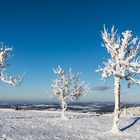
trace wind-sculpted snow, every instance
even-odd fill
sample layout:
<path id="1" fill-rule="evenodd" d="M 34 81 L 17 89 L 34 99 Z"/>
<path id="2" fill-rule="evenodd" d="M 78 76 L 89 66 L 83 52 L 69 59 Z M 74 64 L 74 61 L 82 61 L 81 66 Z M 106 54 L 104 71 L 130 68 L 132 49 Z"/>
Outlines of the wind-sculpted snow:
<path id="1" fill-rule="evenodd" d="M 18 111 L 7 109 L 1 109 L 0 112 L 0 140 L 54 140 L 109 140 L 107 139 L 114 140 L 139 140 L 140 138 L 140 122 L 139 118 L 125 117 L 120 119 L 120 129 L 122 129 L 122 134 L 114 136 L 115 135 L 110 132 L 112 117 L 113 119 L 112 115 L 98 115 L 87 113 L 80 113 L 66 112 L 66 116 L 67 115 L 69 119 L 67 120 L 61 120 L 60 117 L 60 112 L 55 111 Z M 124 133 L 123 131 L 124 129 L 125 131 Z"/>

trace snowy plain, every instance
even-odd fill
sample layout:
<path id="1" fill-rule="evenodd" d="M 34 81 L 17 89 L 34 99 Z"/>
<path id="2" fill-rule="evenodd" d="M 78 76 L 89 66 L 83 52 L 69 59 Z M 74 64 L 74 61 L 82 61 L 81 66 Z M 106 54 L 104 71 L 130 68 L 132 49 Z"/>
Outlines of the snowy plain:
<path id="1" fill-rule="evenodd" d="M 112 122 L 113 116 L 112 114 L 108 114 L 102 115 L 90 113 L 82 113 L 74 112 L 70 111 L 66 112 L 66 116 L 70 119 L 66 120 L 61 120 L 60 117 L 60 111 L 49 111 L 43 110 L 45 111 L 29 110 L 23 110 L 17 111 L 13 109 L 0 109 L 0 140 L 140 140 L 140 117 L 121 117 L 120 122 L 120 127 L 123 131 L 124 130 L 122 134 L 118 136 L 111 133 L 110 130 L 112 126 Z"/>

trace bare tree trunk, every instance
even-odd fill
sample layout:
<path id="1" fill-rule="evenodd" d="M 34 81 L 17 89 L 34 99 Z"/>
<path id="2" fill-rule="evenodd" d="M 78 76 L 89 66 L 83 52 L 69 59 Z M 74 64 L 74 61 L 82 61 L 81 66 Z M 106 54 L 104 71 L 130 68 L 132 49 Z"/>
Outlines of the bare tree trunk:
<path id="1" fill-rule="evenodd" d="M 61 118 L 63 119 L 67 119 L 65 115 L 65 110 L 66 112 L 67 107 L 66 103 L 63 97 L 61 97 L 61 107 L 62 113 Z"/>
<path id="2" fill-rule="evenodd" d="M 114 114 L 113 123 L 112 132 L 115 133 L 119 133 L 120 131 L 118 127 L 119 123 L 120 113 L 120 89 L 121 91 L 120 82 L 120 78 L 118 77 L 113 78 L 115 79 L 114 86 L 115 101 L 115 105 Z"/>

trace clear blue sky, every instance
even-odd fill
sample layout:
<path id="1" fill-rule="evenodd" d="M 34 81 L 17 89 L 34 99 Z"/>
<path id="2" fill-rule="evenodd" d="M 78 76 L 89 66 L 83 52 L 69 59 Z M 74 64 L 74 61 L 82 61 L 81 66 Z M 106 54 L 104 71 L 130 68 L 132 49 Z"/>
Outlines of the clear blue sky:
<path id="1" fill-rule="evenodd" d="M 88 101 L 113 101 L 113 80 L 111 79 L 105 83 L 100 80 L 102 76 L 98 73 L 95 73 L 95 69 L 102 63 L 103 59 L 109 57 L 105 48 L 101 47 L 101 32 L 104 23 L 110 29 L 114 24 L 116 28 L 118 28 L 120 33 L 126 29 L 130 29 L 140 37 L 140 7 L 139 9 L 140 2 L 137 0 L 129 0 L 125 1 L 119 0 L 0 0 L 0 41 L 4 42 L 6 45 L 15 47 L 13 51 L 14 56 L 10 61 L 10 65 L 8 68 L 8 72 L 15 75 L 19 73 L 27 72 L 23 83 L 20 87 L 13 88 L 1 82 L 0 83 L 0 100 L 14 100 L 18 101 L 22 100 L 26 101 L 35 100 L 50 100 L 50 95 L 44 92 L 50 89 L 51 81 L 55 78 L 52 69 L 60 65 L 67 70 L 71 67 L 74 72 L 82 72 L 81 78 L 91 84 L 90 85 L 96 89 L 85 99 Z M 122 92 L 122 97 L 125 101 L 127 99 L 130 101 L 139 101 L 140 97 L 140 87 L 134 86 L 130 89 L 125 88 L 126 84 L 123 82 Z M 98 90 L 104 86 L 112 87 L 107 90 Z"/>

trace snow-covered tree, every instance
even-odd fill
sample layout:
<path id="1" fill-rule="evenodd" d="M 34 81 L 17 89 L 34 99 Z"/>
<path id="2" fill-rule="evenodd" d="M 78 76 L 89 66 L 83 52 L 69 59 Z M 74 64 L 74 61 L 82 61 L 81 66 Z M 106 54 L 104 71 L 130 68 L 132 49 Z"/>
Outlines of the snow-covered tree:
<path id="1" fill-rule="evenodd" d="M 125 80 L 128 81 L 128 85 L 130 86 L 132 84 L 137 83 L 135 84 L 140 84 L 139 76 L 140 72 L 140 43 L 139 38 L 134 36 L 131 31 L 127 30 L 126 31 L 122 33 L 122 35 L 117 34 L 117 30 L 114 29 L 114 26 L 113 26 L 110 33 L 104 26 L 104 31 L 102 32 L 103 46 L 105 46 L 107 49 L 108 53 L 110 53 L 111 57 L 107 62 L 104 62 L 105 67 L 103 68 L 98 67 L 100 68 L 96 71 L 101 71 L 102 73 L 102 79 L 105 80 L 109 77 L 113 75 L 114 79 L 114 85 L 115 103 L 114 116 L 113 123 L 112 132 L 117 133 L 121 132 L 120 131 L 118 127 L 119 120 L 120 116 L 120 100 L 121 86 L 120 84 L 121 80 Z"/>
<path id="2" fill-rule="evenodd" d="M 67 108 L 67 104 L 71 102 L 71 101 L 78 100 L 81 96 L 85 96 L 87 95 L 89 91 L 89 87 L 84 81 L 80 81 L 80 73 L 79 73 L 76 75 L 73 73 L 71 69 L 70 69 L 68 73 L 64 72 L 66 71 L 64 70 L 59 66 L 58 67 L 54 72 L 58 77 L 58 79 L 53 80 L 53 82 L 51 86 L 51 91 L 54 95 L 58 95 L 59 97 L 59 99 L 61 103 L 62 114 L 61 118 L 64 119 L 66 119 L 65 114 L 65 112 Z"/>
<path id="3" fill-rule="evenodd" d="M 4 43 L 0 43 L 0 80 L 8 84 L 13 86 L 17 86 L 21 84 L 22 80 L 22 77 L 24 76 L 20 75 L 19 75 L 15 77 L 9 76 L 11 75 L 6 74 L 6 71 L 5 73 L 7 66 L 8 66 L 7 61 L 11 56 L 10 52 L 11 52 L 13 48 L 9 48 L 4 45 Z"/>

